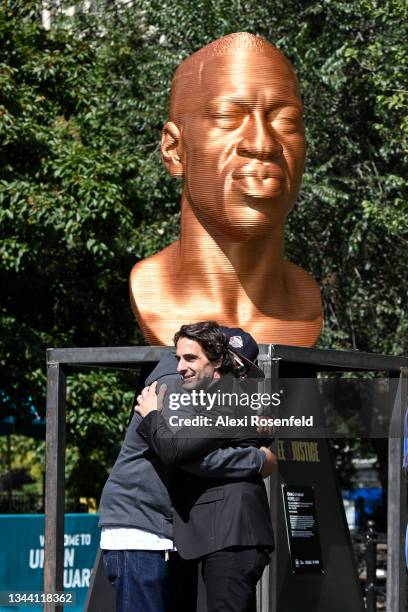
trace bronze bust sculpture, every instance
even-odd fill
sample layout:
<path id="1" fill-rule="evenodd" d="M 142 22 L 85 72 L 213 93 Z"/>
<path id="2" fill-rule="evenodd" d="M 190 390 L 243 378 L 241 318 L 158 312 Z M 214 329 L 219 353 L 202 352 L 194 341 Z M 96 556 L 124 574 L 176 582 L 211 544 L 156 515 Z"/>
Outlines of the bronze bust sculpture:
<path id="1" fill-rule="evenodd" d="M 163 161 L 171 176 L 184 178 L 181 208 L 181 230 L 179 240 L 152 256 L 136 264 L 131 272 L 130 289 L 132 307 L 146 339 L 152 344 L 170 344 L 175 330 L 183 323 L 213 319 L 226 326 L 245 328 L 258 342 L 313 346 L 319 337 L 322 325 L 322 306 L 317 283 L 306 271 L 284 259 L 284 228 L 286 216 L 294 206 L 303 173 L 306 146 L 298 82 L 290 63 L 277 48 L 262 38 L 246 33 L 235 33 L 212 42 L 183 61 L 174 75 L 169 107 L 169 120 L 163 127 L 161 149 Z"/>

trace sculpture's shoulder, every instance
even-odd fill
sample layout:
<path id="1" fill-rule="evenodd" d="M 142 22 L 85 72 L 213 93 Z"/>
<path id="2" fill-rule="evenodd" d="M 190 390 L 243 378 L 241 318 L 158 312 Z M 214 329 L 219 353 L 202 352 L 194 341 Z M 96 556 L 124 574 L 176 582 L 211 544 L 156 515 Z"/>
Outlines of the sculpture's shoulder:
<path id="1" fill-rule="evenodd" d="M 285 269 L 285 282 L 287 289 L 288 301 L 286 314 L 293 327 L 296 332 L 292 341 L 285 340 L 285 343 L 306 346 L 314 346 L 320 336 L 323 325 L 323 313 L 322 300 L 319 285 L 309 272 L 298 266 L 290 262 L 286 262 Z"/>
<path id="2" fill-rule="evenodd" d="M 313 276 L 306 270 L 298 265 L 291 262 L 285 261 L 286 265 L 285 270 L 287 277 L 292 280 L 295 288 L 302 291 L 302 288 L 307 291 L 312 290 L 316 292 L 320 295 L 320 291 L 319 286 L 317 282 Z"/>
<path id="3" fill-rule="evenodd" d="M 320 289 L 318 284 L 311 274 L 299 266 L 290 262 L 285 262 L 285 282 L 294 303 L 298 305 L 302 304 L 304 310 L 304 314 L 310 319 L 321 316 L 322 312 L 322 303 Z"/>
<path id="4" fill-rule="evenodd" d="M 175 301 L 173 280 L 177 262 L 178 242 L 170 245 L 161 251 L 135 264 L 131 270 L 129 286 L 130 292 L 130 299 L 133 312 L 146 339 L 151 344 L 170 344 L 174 330 L 163 339 L 157 332 L 169 318 L 169 313 L 175 311 Z"/>
<path id="5" fill-rule="evenodd" d="M 130 287 L 131 295 L 134 291 L 136 295 L 142 295 L 145 291 L 150 292 L 161 283 L 157 282 L 164 278 L 173 269 L 175 260 L 175 253 L 177 249 L 177 242 L 172 244 L 155 254 L 136 263 L 133 267 L 130 274 Z"/>

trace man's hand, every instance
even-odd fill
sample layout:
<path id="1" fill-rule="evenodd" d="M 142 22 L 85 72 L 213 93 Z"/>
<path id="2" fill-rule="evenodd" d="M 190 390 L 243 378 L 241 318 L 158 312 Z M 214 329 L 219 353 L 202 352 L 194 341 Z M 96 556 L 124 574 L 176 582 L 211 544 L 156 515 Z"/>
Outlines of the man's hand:
<path id="1" fill-rule="evenodd" d="M 266 454 L 266 458 L 264 462 L 260 471 L 261 478 L 266 478 L 272 474 L 277 467 L 278 462 L 275 454 L 268 448 L 263 446 L 259 448 Z"/>
<path id="2" fill-rule="evenodd" d="M 142 417 L 146 417 L 149 413 L 155 410 L 158 411 L 162 411 L 164 396 L 167 389 L 167 384 L 162 384 L 159 390 L 159 394 L 156 394 L 157 380 L 149 386 L 144 388 L 141 393 L 137 398 L 137 402 L 138 406 L 134 408 Z"/>

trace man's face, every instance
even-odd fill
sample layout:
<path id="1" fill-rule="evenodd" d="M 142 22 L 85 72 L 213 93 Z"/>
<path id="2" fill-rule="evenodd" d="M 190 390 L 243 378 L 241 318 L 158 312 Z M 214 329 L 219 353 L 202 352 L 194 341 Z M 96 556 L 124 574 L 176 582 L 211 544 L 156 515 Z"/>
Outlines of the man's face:
<path id="1" fill-rule="evenodd" d="M 202 389 L 207 389 L 210 385 L 219 375 L 216 369 L 220 364 L 219 362 L 213 362 L 209 361 L 201 346 L 197 341 L 182 337 L 178 341 L 176 347 L 176 356 L 178 360 L 178 365 L 177 370 L 183 379 L 182 386 L 185 390 Z"/>
<path id="2" fill-rule="evenodd" d="M 283 226 L 286 216 L 293 206 L 299 190 L 305 155 L 305 143 L 301 101 L 297 92 L 297 84 L 292 70 L 278 53 L 272 57 L 258 53 L 244 51 L 212 59 L 204 64 L 201 74 L 201 88 L 186 104 L 185 119 L 182 126 L 183 160 L 187 196 L 196 215 L 205 226 L 211 225 L 213 234 L 227 235 L 233 239 L 244 240 L 269 233 L 274 227 Z"/>

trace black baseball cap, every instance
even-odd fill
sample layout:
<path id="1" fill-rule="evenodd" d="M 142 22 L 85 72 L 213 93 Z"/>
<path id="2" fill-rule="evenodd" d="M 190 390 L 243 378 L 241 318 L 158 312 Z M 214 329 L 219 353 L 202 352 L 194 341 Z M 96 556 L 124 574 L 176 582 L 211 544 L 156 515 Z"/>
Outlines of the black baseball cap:
<path id="1" fill-rule="evenodd" d="M 252 336 L 241 328 L 233 328 L 221 326 L 221 328 L 228 340 L 229 349 L 239 357 L 242 359 L 245 365 L 247 376 L 251 378 L 264 378 L 265 376 L 263 371 L 254 363 L 259 353 L 258 345 Z"/>

